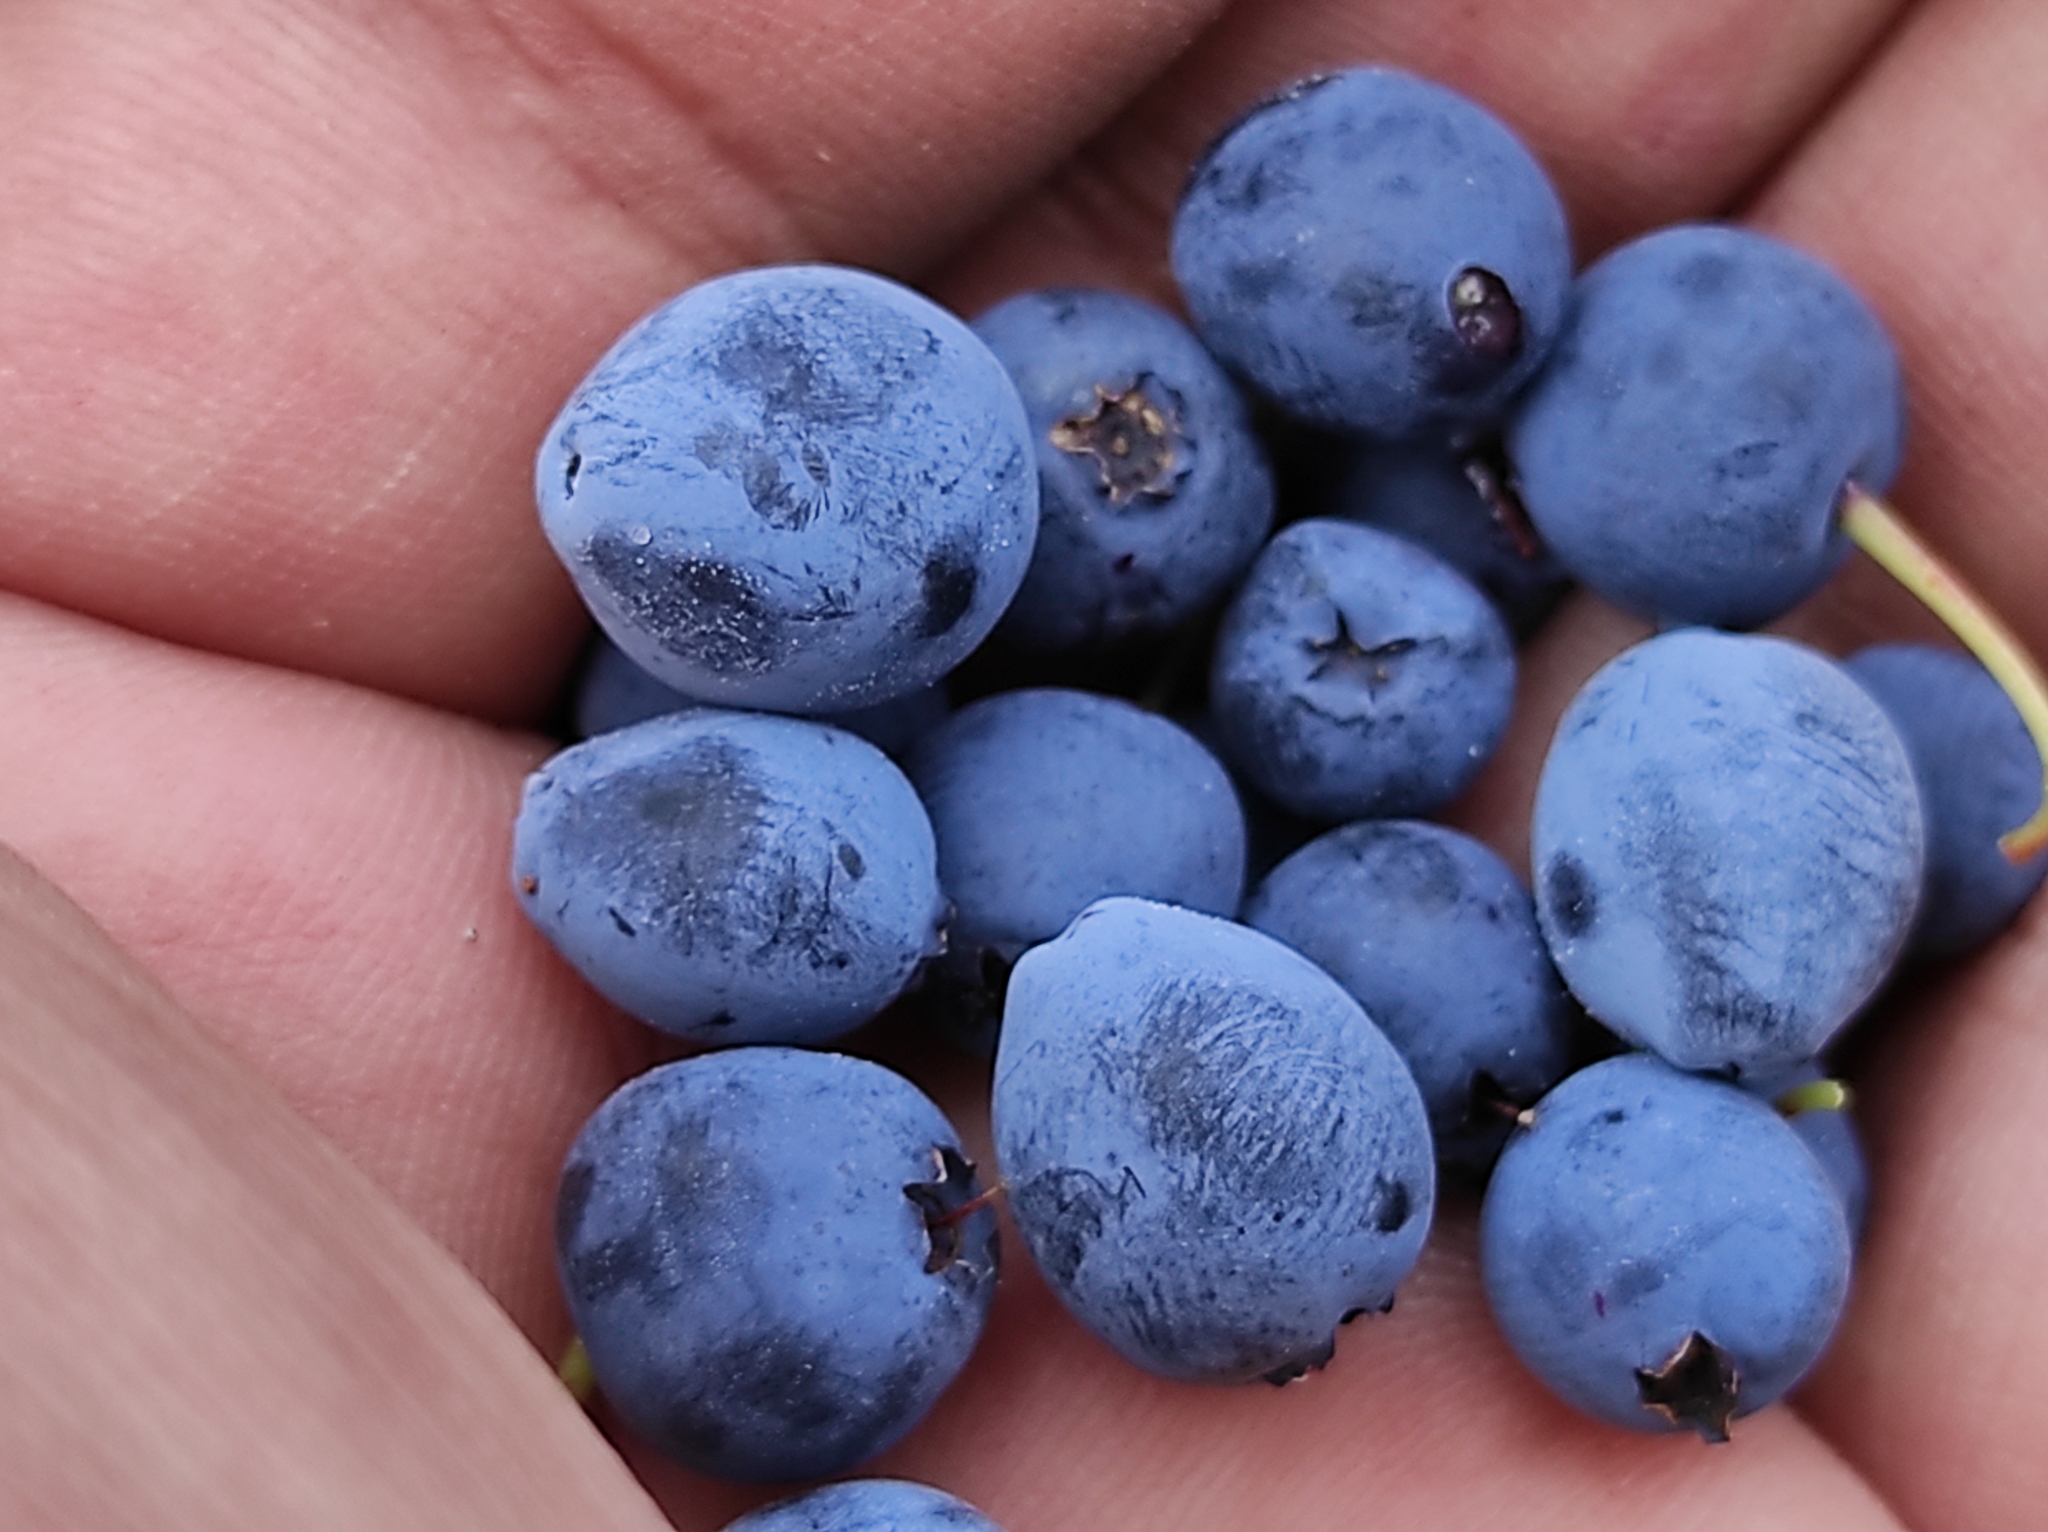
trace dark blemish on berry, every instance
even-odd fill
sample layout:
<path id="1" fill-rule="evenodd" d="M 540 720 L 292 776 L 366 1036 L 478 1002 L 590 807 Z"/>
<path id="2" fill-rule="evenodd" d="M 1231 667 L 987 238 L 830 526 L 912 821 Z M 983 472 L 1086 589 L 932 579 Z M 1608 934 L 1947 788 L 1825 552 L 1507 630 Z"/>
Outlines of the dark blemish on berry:
<path id="1" fill-rule="evenodd" d="M 540 880 L 531 874 L 520 877 L 519 887 L 522 894 L 529 896 L 537 895 L 540 888 Z"/>
<path id="2" fill-rule="evenodd" d="M 629 938 L 637 937 L 637 931 L 634 925 L 614 906 L 606 905 L 606 912 L 619 932 Z"/>
<path id="3" fill-rule="evenodd" d="M 1383 1176 L 1376 1176 L 1369 1217 L 1374 1229 L 1381 1234 L 1394 1234 L 1407 1224 L 1412 1212 L 1412 1196 L 1406 1183 L 1398 1179 L 1390 1180 Z"/>
<path id="4" fill-rule="evenodd" d="M 573 498 L 576 488 L 576 482 L 584 460 L 580 453 L 571 453 L 566 462 L 564 476 L 564 490 L 565 498 Z"/>
<path id="5" fill-rule="evenodd" d="M 1616 1108 L 1603 1111 L 1600 1115 L 1599 1121 L 1607 1126 L 1619 1125 L 1627 1121 L 1627 1114 L 1625 1110 Z"/>
<path id="6" fill-rule="evenodd" d="M 1415 289 L 1408 284 L 1396 282 L 1368 268 L 1356 268 L 1342 274 L 1332 286 L 1332 295 L 1343 304 L 1348 322 L 1355 328 L 1366 330 L 1407 329 L 1417 307 Z"/>
<path id="7" fill-rule="evenodd" d="M 865 863 L 859 851 L 849 843 L 841 842 L 837 849 L 837 860 L 850 878 L 857 880 L 864 875 Z"/>
<path id="8" fill-rule="evenodd" d="M 636 621 L 659 635 L 666 649 L 699 668 L 719 675 L 752 676 L 769 672 L 787 657 L 793 644 L 787 628 L 773 613 L 766 597 L 746 571 L 719 560 L 667 556 L 638 545 L 616 532 L 593 536 L 583 553 L 587 567 L 622 609 Z"/>
<path id="9" fill-rule="evenodd" d="M 1107 1216 L 1120 1216 L 1130 1196 L 1144 1197 L 1144 1188 L 1127 1166 L 1115 1192 L 1111 1192 L 1098 1177 L 1085 1169 L 1062 1167 L 1044 1172 L 1009 1190 L 1019 1224 L 1037 1231 L 1035 1251 L 1047 1276 L 1059 1287 L 1070 1286 L 1090 1247 L 1102 1234 Z"/>
<path id="10" fill-rule="evenodd" d="M 1677 269 L 1671 277 L 1672 285 L 1681 291 L 1696 297 L 1709 298 L 1717 297 L 1728 289 L 1736 274 L 1736 264 L 1725 255 L 1705 253 L 1696 256 Z"/>
<path id="11" fill-rule="evenodd" d="M 1549 861 L 1544 871 L 1545 889 L 1552 918 L 1560 933 L 1567 939 L 1576 939 L 1586 936 L 1593 930 L 1598 918 L 1598 898 L 1582 864 L 1567 853 L 1559 853 Z"/>
<path id="12" fill-rule="evenodd" d="M 978 587 L 978 572 L 972 559 L 952 551 L 943 551 L 931 557 L 922 570 L 922 604 L 916 631 L 919 637 L 929 639 L 941 637 L 952 630 L 969 611 Z"/>
<path id="13" fill-rule="evenodd" d="M 1605 1319 L 1607 1312 L 1607 1304 L 1605 1294 L 1596 1290 L 1592 1295 L 1593 1304 L 1597 1317 Z"/>
<path id="14" fill-rule="evenodd" d="M 1135 565 L 1136 557 L 1134 553 L 1127 552 L 1117 556 L 1112 562 L 1112 571 L 1118 574 L 1128 573 Z"/>
<path id="15" fill-rule="evenodd" d="M 713 1029 L 722 1029 L 735 1024 L 736 1019 L 730 1011 L 721 1010 L 708 1019 L 706 1026 Z"/>

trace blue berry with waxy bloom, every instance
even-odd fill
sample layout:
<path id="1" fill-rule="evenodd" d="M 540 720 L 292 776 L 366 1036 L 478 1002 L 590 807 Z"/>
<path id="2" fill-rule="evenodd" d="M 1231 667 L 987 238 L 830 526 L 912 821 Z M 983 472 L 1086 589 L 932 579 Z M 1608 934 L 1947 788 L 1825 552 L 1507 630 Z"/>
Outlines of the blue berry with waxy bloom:
<path id="1" fill-rule="evenodd" d="M 549 759 L 528 780 L 514 831 L 513 880 L 525 912 L 571 964 L 614 1003 L 657 1027 L 708 1043 L 819 1042 L 849 1031 L 894 999 L 941 944 L 936 849 L 926 812 L 903 773 L 867 740 L 811 720 L 703 709 L 660 717 L 594 737 Z"/>
<path id="2" fill-rule="evenodd" d="M 1903 947 L 1918 903 L 1923 855 L 1920 803 L 1904 745 L 1882 710 L 1840 666 L 1814 651 L 1779 638 L 1679 629 L 1631 647 L 1590 678 L 1562 717 L 1539 778 L 1531 831 L 1538 918 L 1563 978 L 1593 1017 L 1627 1040 L 1687 1069 L 1772 1073 L 1816 1055 L 1879 986 Z"/>
<path id="3" fill-rule="evenodd" d="M 1170 246 L 1173 269 L 1198 333 L 1211 350 L 1289 413 L 1307 421 L 1383 437 L 1406 437 L 1493 421 L 1540 364 L 1560 326 L 1571 274 L 1571 253 L 1562 205 L 1541 167 L 1506 127 L 1473 101 L 1397 69 L 1361 68 L 1305 80 L 1252 109 L 1198 163 L 1176 213 Z"/>
<path id="4" fill-rule="evenodd" d="M 1514 700 L 1516 669 L 1513 642 L 1492 603 L 1437 555 L 1390 534 L 1347 521 L 1312 519 L 1285 528 L 1267 544 L 1223 617 L 1211 665 L 1210 710 L 1218 746 L 1240 774 L 1286 810 L 1322 822 L 1426 814 L 1455 798 L 1484 765 L 1505 729 Z"/>
<path id="5" fill-rule="evenodd" d="M 965 1502 L 936 1488 L 901 1480 L 865 1479 L 830 1484 L 799 1497 L 757 1510 L 728 1525 L 724 1532 L 1001 1532 L 1000 1527 Z"/>
<path id="6" fill-rule="evenodd" d="M 867 707 L 935 682 L 985 638 L 1024 578 L 1036 533 L 1038 495 L 1029 424 L 1004 368 L 962 322 L 920 295 L 876 275 L 830 266 L 782 266 L 735 272 L 690 289 L 629 329 L 571 396 L 542 445 L 535 475 L 543 528 L 601 626 L 640 665 L 681 693 L 724 705 L 803 713 Z"/>
<path id="7" fill-rule="evenodd" d="M 1654 232 L 1608 254 L 1580 276 L 1566 333 L 1509 422 L 1507 441 L 1523 503 L 1548 545 L 1577 577 L 1619 606 L 1659 621 L 1745 628 L 1767 622 L 1818 589 L 1847 552 L 1836 514 L 1846 481 L 1880 493 L 1896 472 L 1903 446 L 1904 402 L 1898 359 L 1880 322 L 1844 279 L 1805 253 L 1754 231 L 1716 225 L 1686 225 Z"/>
<path id="8" fill-rule="evenodd" d="M 987 1052 L 1009 967 L 1025 949 L 1056 936 L 1087 906 L 1108 895 L 1126 894 L 1229 916 L 1244 892 L 1245 820 L 1226 770 L 1192 735 L 1171 721 L 1117 698 L 1049 687 L 999 693 L 969 704 L 924 738 L 906 761 L 906 771 L 927 807 L 937 844 L 940 884 L 954 907 L 937 976 L 961 990 L 954 998 L 985 1021 L 968 1043 Z"/>
<path id="9" fill-rule="evenodd" d="M 2042 774 L 2039 752 L 2010 698 L 1978 660 L 1954 651 L 1913 643 L 1866 647 L 1848 659 L 1846 667 L 1886 710 L 1905 741 L 1921 791 L 1928 842 L 1925 891 L 1910 948 L 1917 957 L 1944 958 L 1966 953 L 2006 928 L 2048 875 L 2048 855 L 2037 855 L 2015 864 L 1999 850 L 1999 837 L 2024 822 L 2041 802 Z"/>
<path id="10" fill-rule="evenodd" d="M 672 689 L 643 670 L 609 639 L 599 636 L 579 677 L 573 704 L 573 720 L 578 737 L 586 738 L 656 716 L 706 706 Z M 943 683 L 937 683 L 864 709 L 819 715 L 819 720 L 861 736 L 898 759 L 915 740 L 945 717 L 950 707 Z"/>
<path id="11" fill-rule="evenodd" d="M 1576 1011 L 1550 961 L 1527 889 L 1498 855 L 1471 837 L 1432 823 L 1366 820 L 1328 832 L 1289 856 L 1270 872 L 1246 900 L 1242 920 L 1288 944 L 1331 974 L 1364 1008 L 1409 1064 L 1429 1112 L 1440 1159 L 1479 1168 L 1490 1162 L 1506 1138 L 1514 1108 L 1532 1103 L 1570 1069 Z"/>
<path id="12" fill-rule="evenodd" d="M 910 1430 L 962 1368 L 980 1335 L 996 1285 L 996 1227 L 954 1131 L 938 1108 L 905 1079 L 871 1062 L 806 1050 L 766 1047 L 725 1050 L 662 1066 L 623 1085 L 590 1118 L 568 1155 L 557 1201 L 557 1253 L 564 1291 L 601 1391 L 635 1432 L 678 1462 L 722 1478 L 785 1482 L 842 1472 L 879 1453 Z"/>
<path id="13" fill-rule="evenodd" d="M 1814 1157 L 1771 1106 L 1732 1084 L 1678 1071 L 1648 1055 L 1629 1053 L 1571 1075 L 1537 1104 L 1503 1151 L 1487 1188 L 1480 1219 L 1480 1269 L 1490 1307 L 1517 1356 L 1561 1399 L 1601 1420 L 1644 1431 L 1695 1430 L 1708 1441 L 1726 1440 L 1731 1420 L 1781 1398 L 1818 1359 L 1839 1320 L 1850 1278 L 1851 1238 L 1840 1201 Z"/>
<path id="14" fill-rule="evenodd" d="M 1744 1087 L 1775 1107 L 1811 1151 L 1840 1198 L 1853 1242 L 1860 1244 L 1867 1222 L 1870 1191 L 1868 1162 L 1851 1113 L 1851 1093 L 1841 1081 L 1831 1078 L 1818 1062 L 1809 1062 L 1777 1075 L 1744 1080 Z"/>
<path id="15" fill-rule="evenodd" d="M 1435 1171 L 1426 1113 L 1407 1066 L 1354 1000 L 1310 961 L 1258 931 L 1194 911 L 1118 897 L 1090 906 L 1059 938 L 1026 951 L 1011 975 L 991 1102 L 995 1144 L 1016 1222 L 1041 1272 L 1072 1314 L 1129 1360 L 1162 1377 L 1201 1382 L 1286 1381 L 1329 1361 L 1341 1322 L 1387 1305 L 1420 1252 L 1434 1209 Z"/>
<path id="16" fill-rule="evenodd" d="M 1006 367 L 1019 390 L 1035 435 L 1041 494 L 1041 524 L 1031 567 L 997 630 L 1004 640 L 1041 650 L 1073 649 L 1166 630 L 1216 602 L 1249 562 L 1272 527 L 1274 482 L 1246 404 L 1221 366 L 1179 320 L 1143 300 L 1107 291 L 1059 287 L 1015 296 L 981 315 L 972 326 Z"/>

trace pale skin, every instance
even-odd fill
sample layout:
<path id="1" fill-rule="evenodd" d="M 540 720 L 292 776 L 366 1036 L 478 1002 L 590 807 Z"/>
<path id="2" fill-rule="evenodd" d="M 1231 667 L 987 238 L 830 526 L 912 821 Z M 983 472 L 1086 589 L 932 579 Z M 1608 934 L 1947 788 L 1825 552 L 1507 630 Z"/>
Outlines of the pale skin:
<path id="1" fill-rule="evenodd" d="M 50 881 L 0 862 L 0 1512 L 8 1528 L 659 1528 L 711 1529 L 759 1497 L 645 1461 L 645 1492 L 548 1375 L 566 1334 L 547 1234 L 556 1165 L 578 1122 L 655 1045 L 584 992 L 521 922 L 503 870 L 518 786 L 585 626 L 535 524 L 527 481 L 535 441 L 565 391 L 624 323 L 687 283 L 738 264 L 812 257 L 882 266 L 970 312 L 1021 286 L 1076 280 L 1165 295 L 1163 220 L 1191 156 L 1258 95 L 1316 66 L 1384 58 L 1460 85 L 1515 123 L 1559 178 L 1586 254 L 1651 224 L 1733 210 L 1833 260 L 1869 293 L 1903 346 L 1915 411 L 1900 506 L 2040 651 L 2047 651 L 2048 322 L 2037 253 L 2048 246 L 2048 13 L 2030 0 L 1706 0 L 1680 7 L 1607 0 L 1261 0 L 1261 4 L 779 0 L 730 7 L 594 0 L 13 0 L 0 17 L 0 834 Z M 1071 1324 L 1013 1254 L 985 1349 L 923 1428 L 877 1467 L 952 1487 L 1019 1532 L 1277 1527 L 2021 1529 L 2048 1503 L 2048 1331 L 2035 1298 L 2048 1251 L 2047 915 L 2037 912 L 1988 952 L 1889 1005 L 1853 1055 L 1877 1198 L 1850 1316 L 1825 1367 L 1791 1405 L 1740 1423 L 1728 1448 L 1598 1428 L 1549 1401 L 1506 1354 L 1479 1302 L 1469 1200 L 1452 1198 L 1393 1315 L 1348 1329 L 1329 1371 L 1284 1391 L 1173 1388 L 1136 1374 Z M 1564 695 L 1637 627 L 1582 599 L 1533 646 L 1524 719 L 1462 816 L 1519 856 L 1532 766 Z M 1834 648 L 1928 628 L 1860 567 L 1792 625 Z M 926 1071 L 975 1138 L 973 1068 Z"/>

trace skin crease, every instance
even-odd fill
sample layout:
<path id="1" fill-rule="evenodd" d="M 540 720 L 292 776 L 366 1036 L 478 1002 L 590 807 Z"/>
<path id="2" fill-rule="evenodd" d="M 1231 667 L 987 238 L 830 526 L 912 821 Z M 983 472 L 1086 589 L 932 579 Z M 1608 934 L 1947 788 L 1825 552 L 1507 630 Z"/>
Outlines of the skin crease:
<path id="1" fill-rule="evenodd" d="M 688 282 L 739 263 L 805 257 L 883 265 L 968 311 L 1027 284 L 1096 281 L 1162 295 L 1164 215 L 1195 150 L 1257 96 L 1316 66 L 1378 58 L 1431 72 L 1501 110 L 1559 175 L 1585 255 L 1650 223 L 1734 208 L 1843 267 L 1896 330 L 1915 407 L 1900 504 L 2044 650 L 2047 439 L 2048 339 L 2026 261 L 2048 232 L 2048 172 L 2039 159 L 2048 16 L 2030 0 L 1714 0 L 1679 8 L 1599 0 L 1284 0 L 1271 4 L 779 0 L 740 9 L 609 0 L 20 0 L 0 18 L 0 717 L 0 834 L 52 878 L 233 1055 L 131 1000 L 142 984 L 38 885 L 12 884 L 1 923 L 47 1025 L 0 1027 L 9 1121 L 92 1123 L 96 1132 L 0 1134 L 0 1180 L 34 1215 L 7 1215 L 0 1273 L 71 1272 L 0 1314 L 0 1524 L 27 1529 L 234 1525 L 400 1526 L 525 1524 L 492 1475 L 433 1464 L 540 1463 L 536 1483 L 588 1485 L 620 1527 L 654 1522 L 546 1388 L 491 1307 L 391 1209 L 453 1253 L 546 1355 L 563 1340 L 545 1232 L 556 1164 L 582 1115 L 656 1046 L 584 995 L 514 914 L 503 868 L 518 780 L 546 746 L 532 735 L 584 629 L 540 539 L 525 487 L 534 440 L 568 387 L 625 321 Z M 1469 1208 L 1453 1200 L 1393 1315 L 1348 1329 L 1331 1371 L 1284 1391 L 1174 1388 L 1117 1364 L 1013 1261 L 983 1350 L 927 1423 L 879 1466 L 963 1493 L 1012 1531 L 1260 1527 L 1483 1525 L 1509 1509 L 1522 1528 L 2024 1529 L 2048 1497 L 2048 1335 L 2032 1293 L 2045 1258 L 2047 918 L 2041 906 L 1976 961 L 1908 986 L 1864 1028 L 1853 1057 L 1875 1172 L 1870 1237 L 1841 1340 L 1794 1406 L 1744 1422 L 1728 1450 L 1599 1429 L 1552 1403 L 1516 1368 L 1479 1304 Z M 1461 814 L 1517 861 L 1536 755 L 1575 682 L 1640 628 L 1582 599 L 1531 650 L 1515 739 Z M 1857 566 L 1787 627 L 1840 649 L 1925 628 Z M 276 1279 L 262 1249 L 321 1250 L 368 1226 L 396 1264 L 320 1287 Z M 157 1246 L 146 1285 L 111 1233 L 163 1208 L 165 1181 L 195 1198 L 203 1236 Z M 763 1496 L 646 1468 L 676 1526 L 705 1532 Z M 207 1131 L 228 1150 L 199 1164 L 149 1154 L 152 1133 Z M 925 1067 L 973 1140 L 971 1065 Z M 435 1332 L 438 1411 L 398 1414 Z M 109 1038 L 141 1051 L 118 1096 L 88 1057 Z M 286 1197 L 259 1169 L 313 1165 Z M 328 1387 L 382 1346 L 399 1359 Z M 157 1410 L 123 1408 L 141 1370 Z"/>

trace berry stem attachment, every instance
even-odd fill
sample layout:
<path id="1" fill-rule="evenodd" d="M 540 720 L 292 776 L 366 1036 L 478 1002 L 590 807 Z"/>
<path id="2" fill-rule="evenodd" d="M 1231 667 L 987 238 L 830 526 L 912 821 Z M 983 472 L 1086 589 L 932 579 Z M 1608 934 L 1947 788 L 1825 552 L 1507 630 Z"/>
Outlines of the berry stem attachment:
<path id="1" fill-rule="evenodd" d="M 1849 1107 L 1850 1091 L 1845 1082 L 1830 1077 L 1807 1082 L 1784 1091 L 1774 1099 L 1773 1105 L 1782 1116 L 1791 1117 L 1809 1111 L 1844 1111 Z"/>
<path id="2" fill-rule="evenodd" d="M 1844 534 L 1937 615 L 1985 666 L 2013 702 L 2044 761 L 2043 803 L 2026 822 L 1999 838 L 2000 851 L 2014 864 L 2021 864 L 2048 847 L 2048 682 L 2011 629 L 1882 501 L 1851 482 L 1845 486 L 1839 517 Z"/>
<path id="3" fill-rule="evenodd" d="M 574 1336 L 565 1350 L 557 1366 L 557 1376 L 576 1402 L 587 1407 L 593 1400 L 597 1390 L 596 1377 L 590 1356 L 581 1337 Z"/>

